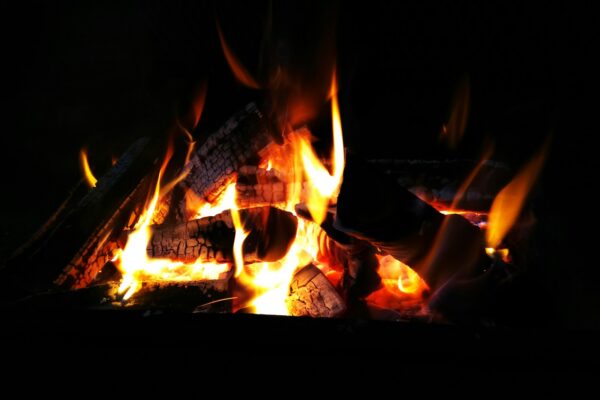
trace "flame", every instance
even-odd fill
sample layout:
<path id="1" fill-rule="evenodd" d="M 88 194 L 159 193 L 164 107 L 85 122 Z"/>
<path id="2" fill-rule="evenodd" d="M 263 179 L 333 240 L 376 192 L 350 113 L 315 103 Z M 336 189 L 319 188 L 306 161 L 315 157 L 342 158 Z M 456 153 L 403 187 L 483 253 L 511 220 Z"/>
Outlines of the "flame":
<path id="1" fill-rule="evenodd" d="M 421 277 L 407 265 L 395 259 L 389 255 L 384 256 L 378 256 L 379 264 L 378 273 L 382 279 L 383 287 L 370 295 L 365 299 L 370 303 L 383 307 L 391 308 L 399 310 L 414 309 L 420 310 L 425 308 L 425 296 L 429 291 L 429 287 Z"/>
<path id="2" fill-rule="evenodd" d="M 379 256 L 379 273 L 383 280 L 388 282 L 392 280 L 397 289 L 404 294 L 417 295 L 428 289 L 427 285 L 418 274 L 405 264 L 389 255 L 385 256 Z"/>
<path id="3" fill-rule="evenodd" d="M 83 173 L 85 179 L 88 184 L 92 189 L 97 185 L 97 180 L 93 174 L 89 165 L 87 156 L 87 152 L 85 148 L 82 148 L 80 152 L 80 163 Z"/>
<path id="4" fill-rule="evenodd" d="M 547 143 L 540 152 L 533 158 L 525 166 L 516 176 L 511 182 L 502 189 L 494 200 L 491 207 L 488 219 L 488 228 L 486 232 L 486 239 L 488 247 L 497 249 L 506 235 L 514 224 L 519 216 L 525 201 L 541 170 L 545 160 L 547 149 Z"/>
<path id="5" fill-rule="evenodd" d="M 330 269 L 317 259 L 322 231 L 319 225 L 325 218 L 328 207 L 335 203 L 341 183 L 345 161 L 343 135 L 337 93 L 337 84 L 334 74 L 330 91 L 332 120 L 333 144 L 330 161 L 331 173 L 316 154 L 311 144 L 311 135 L 307 128 L 302 128 L 289 133 L 281 145 L 271 145 L 263 155 L 258 167 L 265 168 L 285 184 L 285 203 L 277 206 L 295 214 L 296 205 L 305 203 L 314 221 L 310 221 L 299 218 L 295 238 L 286 255 L 277 261 L 244 265 L 243 243 L 250 233 L 244 226 L 239 210 L 236 188 L 237 175 L 233 175 L 219 199 L 213 203 L 208 203 L 194 194 L 191 190 L 186 193 L 186 206 L 195 219 L 215 215 L 227 210 L 231 212 L 235 233 L 233 248 L 234 265 L 196 262 L 187 264 L 173 260 L 148 258 L 146 249 L 151 237 L 150 224 L 160 198 L 173 188 L 187 173 L 186 169 L 174 180 L 161 186 L 165 169 L 172 152 L 168 153 L 160 169 L 156 185 L 151 199 L 129 236 L 125 247 L 116 258 L 116 263 L 123 275 L 119 291 L 127 301 L 141 286 L 143 281 L 185 281 L 201 279 L 217 279 L 234 268 L 237 287 L 243 296 L 234 296 L 241 307 L 249 307 L 254 313 L 266 314 L 289 315 L 286 301 L 289 296 L 290 284 L 297 270 L 311 263 L 321 267 L 325 273 Z M 421 284 L 413 270 L 407 270 L 396 278 L 397 291 L 408 294 L 419 292 Z M 247 78 L 226 44 L 219 28 L 223 49 L 233 71 L 240 80 Z M 190 143 L 194 144 L 191 134 L 180 124 Z"/>
<path id="6" fill-rule="evenodd" d="M 118 290 L 119 294 L 123 294 L 123 301 L 128 300 L 141 286 L 142 281 L 146 280 L 159 281 L 187 281 L 211 279 L 219 279 L 222 275 L 230 270 L 230 266 L 226 264 L 196 262 L 189 264 L 168 259 L 152 259 L 147 256 L 146 248 L 151 236 L 150 225 L 159 200 L 161 180 L 173 151 L 169 151 L 160 169 L 153 195 L 150 202 L 141 215 L 133 230 L 129 235 L 125 248 L 117 256 L 116 263 L 123 276 Z"/>
<path id="7" fill-rule="evenodd" d="M 345 164 L 345 159 L 343 137 L 337 92 L 337 83 L 335 73 L 334 74 L 330 91 L 331 99 L 332 127 L 333 135 L 333 146 L 331 158 L 333 174 L 330 174 L 328 170 L 318 158 L 309 142 L 304 140 L 300 141 L 302 162 L 310 186 L 310 191 L 307 201 L 307 206 L 313 218 L 317 224 L 323 223 L 330 200 L 337 198 L 342 181 L 342 177 Z"/>
<path id="8" fill-rule="evenodd" d="M 230 68 L 235 77 L 239 82 L 248 87 L 254 89 L 260 89 L 260 86 L 243 65 L 238 59 L 233 52 L 227 43 L 224 37 L 220 24 L 217 19 L 216 24 L 221 46 L 225 57 Z"/>
<path id="9" fill-rule="evenodd" d="M 505 262 L 509 262 L 510 260 L 510 256 L 509 258 L 510 253 L 508 248 L 496 249 L 495 249 L 491 247 L 486 247 L 485 249 L 486 253 L 490 258 L 494 258 L 498 257 L 504 261 Z"/>
<path id="10" fill-rule="evenodd" d="M 448 120 L 446 124 L 443 124 L 440 136 L 441 139 L 447 140 L 449 147 L 453 149 L 456 147 L 462 138 L 466 129 L 469 114 L 470 98 L 470 83 L 468 77 L 465 77 L 460 83 L 454 96 L 452 109 Z"/>

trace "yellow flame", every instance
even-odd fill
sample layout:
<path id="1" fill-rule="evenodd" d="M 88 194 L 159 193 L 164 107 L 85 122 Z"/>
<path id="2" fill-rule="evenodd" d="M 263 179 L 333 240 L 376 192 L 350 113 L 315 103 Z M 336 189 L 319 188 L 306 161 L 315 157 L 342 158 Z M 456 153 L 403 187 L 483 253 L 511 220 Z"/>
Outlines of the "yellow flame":
<path id="1" fill-rule="evenodd" d="M 224 55 L 231 70 L 237 80 L 244 85 L 250 88 L 255 89 L 260 89 L 260 86 L 244 66 L 238 59 L 227 43 L 224 37 L 222 30 L 218 21 L 217 22 L 217 29 L 221 45 Z"/>
<path id="2" fill-rule="evenodd" d="M 80 163 L 83 173 L 85 179 L 88 184 L 92 188 L 96 186 L 97 182 L 97 180 L 93 174 L 89 165 L 87 156 L 87 152 L 85 148 L 82 148 L 80 152 Z"/>
<path id="3" fill-rule="evenodd" d="M 249 305 L 254 313 L 260 314 L 283 315 L 290 315 L 286 301 L 289 295 L 290 284 L 297 269 L 308 264 L 314 259 L 306 245 L 307 241 L 314 243 L 310 238 L 315 238 L 312 228 L 316 224 L 299 218 L 295 240 L 288 252 L 281 260 L 274 262 L 266 262 L 249 265 L 240 278 L 241 283 L 255 289 L 258 293 L 250 300 Z"/>
<path id="4" fill-rule="evenodd" d="M 500 191 L 492 204 L 488 219 L 488 228 L 486 232 L 486 239 L 488 247 L 494 248 L 498 248 L 505 236 L 512 227 L 518 218 L 527 197 L 541 170 L 545 160 L 547 147 L 547 144 L 517 175 L 513 180 Z"/>
<path id="5" fill-rule="evenodd" d="M 164 171 L 172 153 L 169 152 L 160 169 L 157 181 L 151 201 L 140 217 L 133 230 L 129 235 L 125 248 L 118 255 L 116 263 L 123 276 L 118 292 L 123 295 L 123 300 L 128 300 L 141 286 L 141 282 L 145 280 L 158 281 L 179 281 L 210 280 L 219 279 L 222 275 L 230 270 L 230 266 L 226 264 L 196 262 L 188 264 L 182 262 L 159 258 L 149 258 L 146 251 L 147 245 L 151 238 L 151 232 L 150 225 L 152 221 L 152 217 L 156 209 L 160 193 L 160 184 Z"/>
<path id="6" fill-rule="evenodd" d="M 312 217 L 318 225 L 322 223 L 325 218 L 327 210 L 330 200 L 337 198 L 342 181 L 343 172 L 345 164 L 345 159 L 343 137 L 336 85 L 335 73 L 332 81 L 331 98 L 332 126 L 333 136 L 333 146 L 331 158 L 333 174 L 331 174 L 319 159 L 308 141 L 304 140 L 300 141 L 303 167 L 306 175 L 310 190 L 307 200 L 307 205 Z"/>
<path id="7" fill-rule="evenodd" d="M 379 274 L 382 278 L 387 286 L 391 285 L 396 286 L 399 291 L 406 294 L 416 295 L 428 289 L 427 285 L 417 273 L 410 268 L 410 267 L 389 255 L 379 257 Z"/>

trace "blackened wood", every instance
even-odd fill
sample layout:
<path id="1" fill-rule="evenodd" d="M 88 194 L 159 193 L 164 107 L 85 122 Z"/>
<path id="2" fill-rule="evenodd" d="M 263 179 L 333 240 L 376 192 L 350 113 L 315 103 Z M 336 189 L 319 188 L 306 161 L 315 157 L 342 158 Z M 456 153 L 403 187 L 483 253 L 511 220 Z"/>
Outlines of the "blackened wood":
<path id="1" fill-rule="evenodd" d="M 462 183 L 477 164 L 477 161 L 465 160 L 410 160 L 388 159 L 371 159 L 368 163 L 393 179 L 399 184 L 429 203 L 436 203 L 448 206 L 452 204 Z M 511 178 L 511 171 L 507 166 L 499 162 L 487 161 L 483 165 L 478 175 L 464 194 L 458 206 L 464 209 L 487 212 L 496 195 Z"/>
<path id="2" fill-rule="evenodd" d="M 218 199 L 241 166 L 247 164 L 249 160 L 259 158 L 259 154 L 273 141 L 268 124 L 262 114 L 254 103 L 251 103 L 231 118 L 218 130 L 210 135 L 199 147 L 190 160 L 189 164 L 190 172 L 179 187 L 184 191 L 191 190 L 197 197 L 211 203 Z M 178 207 L 184 221 L 192 217 L 186 207 L 185 200 L 181 200 Z"/>
<path id="3" fill-rule="evenodd" d="M 390 255 L 415 269 L 434 290 L 439 287 L 456 274 L 470 274 L 485 261 L 484 242 L 482 232 L 463 218 L 456 215 L 445 216 L 385 175 L 362 160 L 355 157 L 348 157 L 337 205 L 337 212 L 334 227 L 347 234 L 370 243 L 381 251 Z"/>
<path id="4" fill-rule="evenodd" d="M 230 263 L 234 262 L 233 249 L 235 237 L 235 229 L 230 211 L 226 211 L 215 216 L 198 219 L 174 226 L 160 226 L 153 228 L 152 237 L 147 249 L 148 256 L 156 258 L 166 258 L 186 262 L 200 261 L 205 262 Z M 261 207 L 239 211 L 245 231 L 250 232 L 244 243 L 243 248 L 244 262 L 249 263 L 263 261 L 277 261 L 286 254 L 296 236 L 297 222 L 296 217 L 292 214 L 275 208 Z"/>
<path id="5" fill-rule="evenodd" d="M 57 217 L 32 244 L 23 248 L 9 260 L 1 272 L 2 281 L 10 287 L 3 293 L 11 297 L 32 292 L 50 289 L 57 286 L 72 287 L 80 275 L 86 273 L 85 268 L 80 269 L 79 259 L 86 259 L 92 254 L 116 231 L 120 231 L 118 224 L 126 223 L 130 213 L 137 201 L 128 201 L 140 186 L 161 153 L 161 147 L 158 141 L 142 138 L 137 141 L 130 147 L 109 172 L 99 179 L 98 184 L 78 199 L 70 202 L 71 206 Z"/>
<path id="6" fill-rule="evenodd" d="M 345 312 L 346 308 L 344 302 L 341 297 L 330 282 L 317 267 L 313 265 L 309 265 L 296 272 L 294 277 L 290 286 L 290 294 L 286 301 L 290 314 L 294 316 L 327 317 L 334 317 L 339 316 Z"/>

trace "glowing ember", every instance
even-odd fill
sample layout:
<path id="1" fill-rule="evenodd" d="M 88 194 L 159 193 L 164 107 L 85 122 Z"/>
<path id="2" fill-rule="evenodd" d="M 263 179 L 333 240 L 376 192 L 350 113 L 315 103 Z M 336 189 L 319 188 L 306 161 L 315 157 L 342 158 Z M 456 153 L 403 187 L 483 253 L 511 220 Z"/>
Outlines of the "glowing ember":
<path id="1" fill-rule="evenodd" d="M 379 266 L 378 273 L 382 279 L 383 287 L 367 297 L 369 303 L 388 308 L 400 310 L 410 309 L 417 310 L 422 310 L 425 306 L 425 296 L 429 291 L 429 287 L 421 277 L 408 266 L 388 255 L 384 256 L 379 256 Z"/>
<path id="2" fill-rule="evenodd" d="M 97 182 L 97 180 L 93 174 L 90 167 L 88 162 L 87 153 L 85 148 L 83 148 L 80 152 L 80 163 L 83 173 L 85 179 L 88 184 L 92 188 L 96 186 Z"/>
<path id="3" fill-rule="evenodd" d="M 334 75 L 330 92 L 331 96 L 332 127 L 333 135 L 333 146 L 331 159 L 333 170 L 332 176 L 327 169 L 320 161 L 307 141 L 301 141 L 301 154 L 303 165 L 309 184 L 310 191 L 307 200 L 307 206 L 315 222 L 319 224 L 324 220 L 330 200 L 337 198 L 341 184 L 345 161 L 343 138 L 339 108 L 337 96 L 337 83 Z"/>

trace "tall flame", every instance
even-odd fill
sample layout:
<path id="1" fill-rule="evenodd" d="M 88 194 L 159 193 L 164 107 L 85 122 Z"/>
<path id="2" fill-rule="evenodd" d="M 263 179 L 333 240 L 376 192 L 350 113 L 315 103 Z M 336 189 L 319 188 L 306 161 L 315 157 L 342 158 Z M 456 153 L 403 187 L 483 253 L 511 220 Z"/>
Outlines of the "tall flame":
<path id="1" fill-rule="evenodd" d="M 496 249 L 501 243 L 505 236 L 514 224 L 519 216 L 525 201 L 543 166 L 546 157 L 547 149 L 546 144 L 541 151 L 527 163 L 511 182 L 502 189 L 494 200 L 488 218 L 488 228 L 486 232 L 486 240 L 489 247 Z"/>
<path id="2" fill-rule="evenodd" d="M 337 80 L 334 72 L 330 91 L 331 99 L 332 127 L 333 135 L 333 146 L 331 158 L 333 174 L 329 172 L 316 155 L 311 145 L 306 141 L 301 141 L 301 150 L 303 166 L 311 189 L 307 201 L 307 206 L 315 222 L 319 224 L 324 220 L 330 200 L 337 197 L 341 185 L 343 172 L 345 164 L 345 158 L 343 137 L 337 92 Z"/>
<path id="3" fill-rule="evenodd" d="M 80 165 L 82 169 L 83 174 L 86 181 L 91 188 L 95 187 L 97 183 L 97 180 L 93 174 L 89 165 L 87 156 L 87 152 L 85 148 L 82 148 L 80 152 Z"/>

